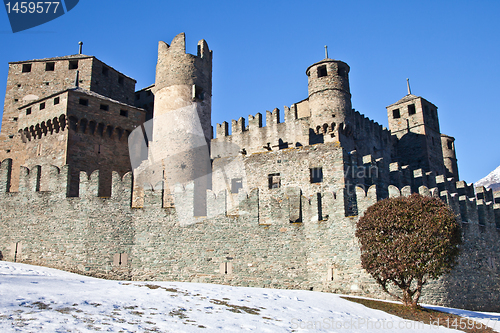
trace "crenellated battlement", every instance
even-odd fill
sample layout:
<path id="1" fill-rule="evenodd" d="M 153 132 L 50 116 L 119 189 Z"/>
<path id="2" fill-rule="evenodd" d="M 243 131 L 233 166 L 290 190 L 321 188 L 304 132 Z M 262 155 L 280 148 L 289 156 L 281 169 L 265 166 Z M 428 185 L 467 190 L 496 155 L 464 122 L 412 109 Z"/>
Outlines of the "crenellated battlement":
<path id="1" fill-rule="evenodd" d="M 357 215 L 361 215 L 369 207 L 381 199 L 380 193 L 387 193 L 387 197 L 407 196 L 413 193 L 440 198 L 450 206 L 461 221 L 500 228 L 500 194 L 478 186 L 474 193 L 472 184 L 467 185 L 464 181 L 446 184 L 442 176 L 433 177 L 431 181 L 423 181 L 421 170 L 414 170 L 411 184 L 401 186 L 389 185 L 384 190 L 376 183 L 369 186 L 357 185 L 352 188 L 339 188 L 332 191 L 332 187 L 320 187 L 316 193 L 305 195 L 300 187 L 290 186 L 274 189 L 252 189 L 248 192 L 240 189 L 237 197 L 239 202 L 236 206 L 225 190 L 216 193 L 207 189 L 207 218 L 229 215 L 228 207 L 237 207 L 236 212 L 257 218 L 256 222 L 262 224 L 323 221 L 338 215 L 339 210 L 343 211 L 345 200 L 355 200 L 354 205 L 357 209 Z M 65 199 L 69 189 L 69 167 L 46 166 L 21 167 L 19 191 L 16 196 L 32 197 L 36 192 L 43 193 L 44 197 L 51 196 L 56 200 Z M 189 224 L 189 219 L 193 219 L 192 210 L 194 189 L 193 184 L 175 184 L 173 191 L 167 189 L 162 181 L 155 185 L 145 186 L 139 195 L 143 197 L 143 206 L 134 208 L 146 208 L 150 207 L 167 208 L 165 196 L 172 196 L 177 214 L 185 225 Z M 112 172 L 111 183 L 111 195 L 107 199 L 130 207 L 133 187 L 133 179 L 131 171 L 122 176 L 117 172 Z M 85 171 L 80 172 L 79 195 L 68 199 L 74 200 L 78 198 L 88 200 L 99 197 L 101 183 L 99 170 L 94 170 L 89 176 Z M 0 165 L 0 193 L 8 193 L 10 188 L 10 176 L 12 172 L 12 160 L 4 160 Z M 372 163 L 371 156 L 366 156 L 362 159 L 367 163 Z M 347 210 L 342 215 L 351 216 Z M 395 165 L 391 164 L 391 169 L 394 170 Z M 435 184 L 430 188 L 428 184 Z M 351 195 L 346 191 L 352 191 Z"/>

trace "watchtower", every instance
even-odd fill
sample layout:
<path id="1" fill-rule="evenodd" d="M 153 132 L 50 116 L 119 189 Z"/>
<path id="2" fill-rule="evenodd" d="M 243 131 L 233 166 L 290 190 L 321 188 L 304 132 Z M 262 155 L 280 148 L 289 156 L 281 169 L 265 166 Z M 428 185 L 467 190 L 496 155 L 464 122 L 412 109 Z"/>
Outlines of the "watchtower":
<path id="1" fill-rule="evenodd" d="M 437 174 L 444 174 L 443 155 L 437 108 L 438 107 L 421 97 L 412 94 L 408 88 L 408 94 L 397 102 L 386 107 L 388 115 L 389 126 L 391 133 L 399 139 L 398 144 L 398 153 L 401 163 L 409 165 L 413 169 L 423 169 L 427 171 L 433 171 Z"/>
<path id="2" fill-rule="evenodd" d="M 195 192 L 194 205 L 194 216 L 206 215 L 206 189 L 210 187 L 210 182 L 207 177 L 211 170 L 209 146 L 212 138 L 211 115 L 212 80 L 212 53 L 204 40 L 199 41 L 197 55 L 187 54 L 185 46 L 185 34 L 181 33 L 175 37 L 170 45 L 160 41 L 159 45 L 154 92 L 155 97 L 154 106 L 152 143 L 150 157 L 156 165 L 161 166 L 166 183 L 171 187 L 176 183 L 187 184 L 194 181 Z"/>
<path id="3" fill-rule="evenodd" d="M 349 122 L 352 114 L 351 98 L 348 75 L 351 68 L 344 62 L 328 58 L 326 58 L 306 68 L 306 73 L 308 77 L 308 83 L 309 107 L 311 115 L 310 124 L 313 129 L 322 129 L 322 132 L 333 131 L 339 128 L 340 124 L 345 124 Z"/>

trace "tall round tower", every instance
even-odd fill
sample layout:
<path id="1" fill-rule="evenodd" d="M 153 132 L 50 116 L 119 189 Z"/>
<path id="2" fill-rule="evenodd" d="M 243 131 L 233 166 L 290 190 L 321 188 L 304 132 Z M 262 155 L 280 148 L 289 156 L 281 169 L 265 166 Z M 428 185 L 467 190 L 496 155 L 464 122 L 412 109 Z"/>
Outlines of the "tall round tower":
<path id="1" fill-rule="evenodd" d="M 185 34 L 181 33 L 174 38 L 170 46 L 164 42 L 159 41 L 158 59 L 154 92 L 155 97 L 154 106 L 152 141 L 150 147 L 150 158 L 155 166 L 155 173 L 163 171 L 163 177 L 172 193 L 174 183 L 186 185 L 194 185 L 194 195 L 193 206 L 194 216 L 201 216 L 206 215 L 206 189 L 211 187 L 209 175 L 211 171 L 210 155 L 209 148 L 212 137 L 211 116 L 212 76 L 212 53 L 204 40 L 199 41 L 197 55 L 186 54 L 185 45 Z M 177 209 L 186 209 L 185 205 Z"/>
<path id="2" fill-rule="evenodd" d="M 459 179 L 458 166 L 455 149 L 455 138 L 441 133 L 441 140 L 443 156 L 443 160 L 447 179 L 448 178 L 454 178 L 457 182 Z"/>
<path id="3" fill-rule="evenodd" d="M 347 64 L 342 61 L 326 58 L 312 65 L 307 68 L 306 72 L 308 79 L 309 108 L 311 113 L 310 124 L 313 129 L 327 125 L 332 131 L 337 128 L 342 123 L 347 123 L 352 113 L 351 98 L 348 75 L 351 68 Z"/>

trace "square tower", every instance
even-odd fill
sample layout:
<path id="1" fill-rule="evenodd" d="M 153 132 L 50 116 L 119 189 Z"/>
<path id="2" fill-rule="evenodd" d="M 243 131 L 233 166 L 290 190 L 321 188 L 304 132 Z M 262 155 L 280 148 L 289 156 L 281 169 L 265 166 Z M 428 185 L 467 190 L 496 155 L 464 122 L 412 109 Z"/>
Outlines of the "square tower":
<path id="1" fill-rule="evenodd" d="M 443 153 L 441 145 L 441 137 L 437 110 L 436 106 L 423 98 L 412 94 L 409 94 L 397 102 L 387 107 L 389 127 L 392 134 L 398 138 L 397 149 L 398 160 L 404 165 L 409 165 L 411 169 L 423 169 L 426 171 L 433 171 L 437 174 L 444 174 L 443 157 Z"/>

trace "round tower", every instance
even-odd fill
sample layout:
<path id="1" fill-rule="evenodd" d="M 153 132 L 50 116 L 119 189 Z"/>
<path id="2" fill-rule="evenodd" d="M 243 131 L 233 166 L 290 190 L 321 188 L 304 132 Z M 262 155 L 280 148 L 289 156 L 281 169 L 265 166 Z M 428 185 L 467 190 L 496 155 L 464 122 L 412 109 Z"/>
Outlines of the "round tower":
<path id="1" fill-rule="evenodd" d="M 348 76 L 350 68 L 347 64 L 341 61 L 327 58 L 312 65 L 307 68 L 306 73 L 308 77 L 308 82 L 309 108 L 311 113 L 310 124 L 315 129 L 327 125 L 331 131 L 335 130 L 341 123 L 346 124 L 351 116 L 352 112 L 351 99 Z"/>
<path id="2" fill-rule="evenodd" d="M 201 216 L 206 215 L 206 190 L 211 187 L 209 176 L 211 169 L 209 146 L 212 138 L 211 115 L 212 80 L 212 53 L 204 40 L 199 41 L 197 55 L 186 54 L 185 45 L 185 34 L 181 33 L 175 37 L 170 45 L 160 41 L 159 46 L 155 86 L 153 90 L 155 97 L 154 106 L 152 139 L 149 156 L 155 166 L 153 174 L 160 174 L 169 187 L 164 188 L 173 192 L 173 186 L 177 183 L 190 186 L 194 185 L 193 212 L 194 216 Z M 185 203 L 182 208 L 176 203 L 177 209 L 186 210 Z"/>
<path id="3" fill-rule="evenodd" d="M 454 178 L 457 182 L 459 179 L 458 166 L 455 149 L 455 138 L 441 133 L 441 140 L 443 155 L 443 160 L 445 168 L 446 176 L 448 178 Z"/>

